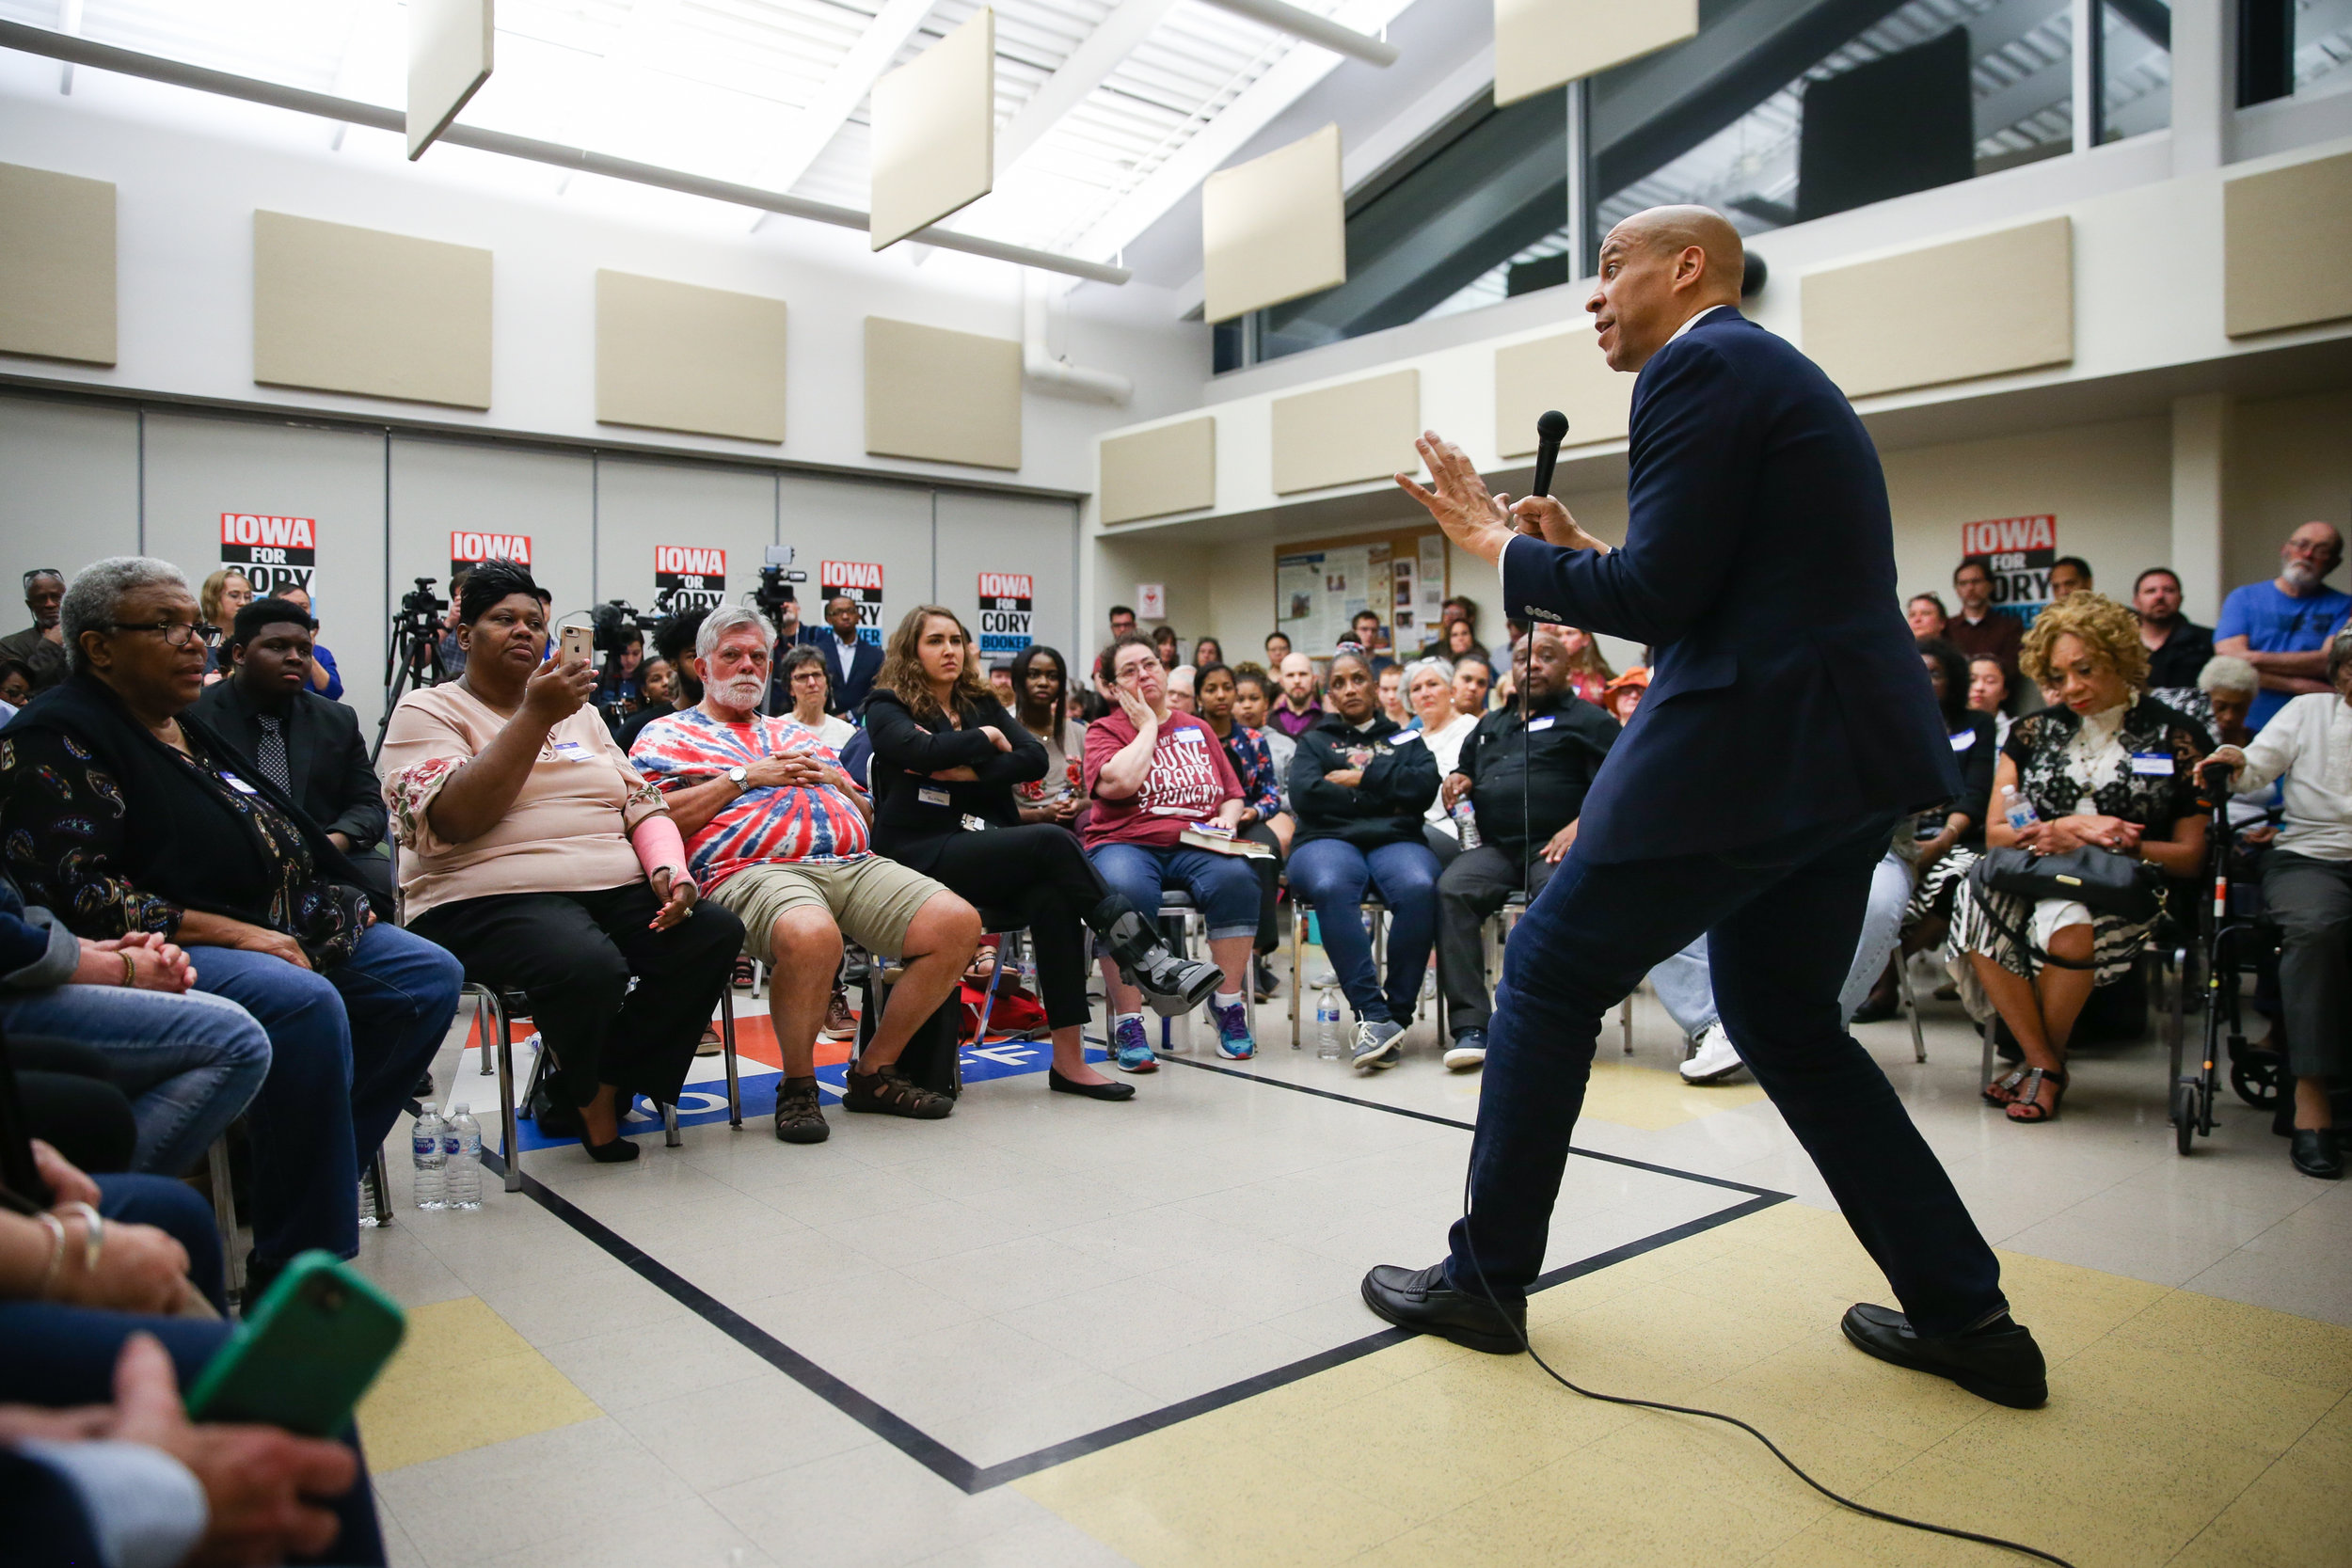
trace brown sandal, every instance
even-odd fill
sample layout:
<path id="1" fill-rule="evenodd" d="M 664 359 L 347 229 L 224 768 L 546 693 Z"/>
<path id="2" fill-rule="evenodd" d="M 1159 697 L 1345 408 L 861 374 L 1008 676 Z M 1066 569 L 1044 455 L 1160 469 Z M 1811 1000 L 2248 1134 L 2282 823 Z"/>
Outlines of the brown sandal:
<path id="1" fill-rule="evenodd" d="M 953 1098 L 911 1082 L 894 1063 L 882 1066 L 870 1074 L 851 1069 L 847 1075 L 842 1104 L 847 1112 L 875 1112 L 916 1119 L 942 1119 L 950 1115 L 954 1107 Z"/>
<path id="2" fill-rule="evenodd" d="M 2026 1070 L 2016 1097 L 2007 1107 L 2008 1119 L 2018 1124 L 2042 1124 L 2057 1119 L 2069 1082 L 2065 1069 L 2048 1070 L 2034 1067 Z M 2039 1094 L 2045 1079 L 2055 1089 L 2051 1102 L 2045 1107 L 2039 1102 Z"/>

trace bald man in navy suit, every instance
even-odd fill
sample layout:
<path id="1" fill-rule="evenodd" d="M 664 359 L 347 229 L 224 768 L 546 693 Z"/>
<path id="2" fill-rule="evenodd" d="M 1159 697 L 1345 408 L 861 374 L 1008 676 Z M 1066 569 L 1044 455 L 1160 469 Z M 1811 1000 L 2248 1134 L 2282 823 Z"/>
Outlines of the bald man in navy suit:
<path id="1" fill-rule="evenodd" d="M 1492 496 L 1462 451 L 1430 433 L 1418 443 L 1431 483 L 1397 477 L 1461 547 L 1500 567 L 1506 614 L 1612 634 L 1656 648 L 1648 692 L 1590 788 L 1573 847 L 1511 935 L 1492 1021 L 1471 1165 L 1472 1202 L 1439 1266 L 1373 1269 L 1362 1285 L 1367 1305 L 1391 1322 L 1502 1354 L 1523 1349 L 1525 1292 L 1536 1282 L 1601 1020 L 1651 967 L 1706 932 L 1723 1023 L 1891 1284 L 1903 1310 L 1857 1304 L 1841 1325 L 1858 1349 L 2017 1407 L 2046 1398 L 2043 1359 L 2030 1334 L 2010 1317 L 1994 1255 L 1879 1067 L 1845 1031 L 1838 1001 L 1875 867 L 1902 815 L 1957 795 L 1960 785 L 1928 681 L 1899 607 L 1885 483 L 1870 439 L 1838 388 L 1793 346 L 1740 315 L 1743 248 L 1732 225 L 1708 209 L 1678 206 L 1634 214 L 1608 235 L 1589 309 L 1611 368 L 1638 373 L 1630 413 L 1628 533 L 1619 550 L 1585 533 L 1556 500 Z"/>

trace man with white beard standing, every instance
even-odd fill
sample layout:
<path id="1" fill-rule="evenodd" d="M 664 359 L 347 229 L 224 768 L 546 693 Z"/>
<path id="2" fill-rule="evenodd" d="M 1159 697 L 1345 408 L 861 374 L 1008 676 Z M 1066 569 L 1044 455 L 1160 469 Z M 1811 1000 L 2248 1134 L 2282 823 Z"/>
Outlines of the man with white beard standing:
<path id="1" fill-rule="evenodd" d="M 746 952 L 770 968 L 772 1015 L 786 1074 L 775 1110 L 776 1136 L 791 1143 L 821 1143 L 829 1134 L 815 1077 L 814 1048 L 847 937 L 870 953 L 905 962 L 904 974 L 845 1086 L 844 1108 L 936 1120 L 952 1111 L 952 1100 L 906 1080 L 896 1065 L 914 1033 L 953 991 L 982 931 L 978 912 L 945 885 L 871 851 L 871 800 L 841 769 L 837 754 L 793 719 L 760 714 L 769 687 L 772 638 L 766 621 L 746 608 L 728 606 L 713 610 L 701 626 L 691 664 L 705 689 L 700 705 L 648 723 L 632 749 L 631 761 L 663 794 L 687 847 L 689 868 L 706 894 L 742 919 Z"/>
<path id="2" fill-rule="evenodd" d="M 2214 630 L 2214 653 L 2242 658 L 2254 665 L 2262 686 L 2247 721 L 2257 733 L 2294 695 L 2332 690 L 2327 677 L 2327 647 L 2331 636 L 2352 613 L 2352 594 L 2327 588 L 2324 580 L 2343 560 L 2344 537 L 2328 522 L 2313 520 L 2297 528 L 2280 548 L 2281 570 L 2273 580 L 2242 586 L 2229 594 Z"/>

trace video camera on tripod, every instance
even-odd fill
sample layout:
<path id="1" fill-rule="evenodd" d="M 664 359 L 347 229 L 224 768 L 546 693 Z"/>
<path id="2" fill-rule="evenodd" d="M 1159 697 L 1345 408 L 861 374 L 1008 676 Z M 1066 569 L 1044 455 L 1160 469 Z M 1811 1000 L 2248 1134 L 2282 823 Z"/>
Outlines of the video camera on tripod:
<path id="1" fill-rule="evenodd" d="M 796 549 L 793 546 L 768 546 L 753 595 L 755 606 L 782 635 L 785 606 L 795 603 L 794 584 L 807 582 L 807 571 L 794 567 Z"/>
<path id="2" fill-rule="evenodd" d="M 596 606 L 591 610 L 594 647 L 596 652 L 610 656 L 620 654 L 633 640 L 650 643 L 666 615 L 666 605 L 660 613 L 644 616 L 628 601 L 615 598 Z"/>
<path id="3" fill-rule="evenodd" d="M 451 603 L 437 595 L 436 578 L 420 575 L 392 615 L 385 676 L 386 688 L 383 708 L 370 759 L 372 763 L 380 752 L 391 713 L 406 689 L 433 686 L 449 677 L 440 650 L 444 616 Z"/>

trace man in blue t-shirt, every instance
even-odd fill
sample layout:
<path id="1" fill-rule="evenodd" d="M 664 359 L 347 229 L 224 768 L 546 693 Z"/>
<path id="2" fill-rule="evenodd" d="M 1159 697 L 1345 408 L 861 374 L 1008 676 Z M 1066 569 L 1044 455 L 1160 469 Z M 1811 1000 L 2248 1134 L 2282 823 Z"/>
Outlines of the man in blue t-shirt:
<path id="1" fill-rule="evenodd" d="M 2310 521 L 2296 530 L 2280 551 L 2281 571 L 2273 580 L 2236 588 L 2227 597 L 2214 631 L 2215 654 L 2247 659 L 2258 671 L 2262 684 L 2248 721 L 2257 732 L 2294 695 L 2332 690 L 2326 677 L 2326 647 L 2330 637 L 2352 614 L 2352 594 L 2325 587 L 2324 579 L 2343 559 L 2344 542 L 2339 531 L 2325 521 Z"/>

